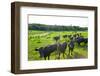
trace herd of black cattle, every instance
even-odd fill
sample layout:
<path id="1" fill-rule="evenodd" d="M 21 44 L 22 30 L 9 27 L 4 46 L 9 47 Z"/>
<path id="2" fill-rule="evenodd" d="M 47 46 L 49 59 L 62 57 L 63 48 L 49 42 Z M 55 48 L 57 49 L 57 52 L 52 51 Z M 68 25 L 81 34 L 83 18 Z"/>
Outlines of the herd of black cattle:
<path id="1" fill-rule="evenodd" d="M 73 51 L 75 47 L 75 43 L 79 44 L 78 45 L 79 48 L 81 45 L 81 43 L 87 44 L 85 46 L 87 47 L 88 42 L 88 38 L 83 37 L 81 33 L 75 33 L 77 34 L 69 35 L 63 35 L 62 37 L 66 39 L 67 38 L 69 38 L 69 41 L 64 41 L 66 42 L 60 43 L 59 41 L 61 37 L 59 36 L 53 37 L 53 39 L 57 42 L 54 44 L 43 47 L 37 48 L 35 48 L 35 51 L 38 51 L 40 55 L 40 58 L 44 58 L 46 60 L 47 57 L 49 61 L 51 53 L 55 52 L 55 59 L 60 59 L 61 57 L 60 56 L 62 53 L 64 59 L 65 58 L 66 54 L 65 52 L 68 46 L 69 51 L 68 55 L 72 55 L 73 53 Z"/>

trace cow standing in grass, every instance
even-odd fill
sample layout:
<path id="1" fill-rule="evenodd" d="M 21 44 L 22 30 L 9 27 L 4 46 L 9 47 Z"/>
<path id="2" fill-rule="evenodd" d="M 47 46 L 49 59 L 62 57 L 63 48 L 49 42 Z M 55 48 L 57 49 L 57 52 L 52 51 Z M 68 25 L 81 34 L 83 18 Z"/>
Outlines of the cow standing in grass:
<path id="1" fill-rule="evenodd" d="M 68 45 L 69 49 L 69 56 L 71 54 L 72 55 L 74 48 L 74 42 L 75 41 L 71 40 Z"/>
<path id="2" fill-rule="evenodd" d="M 60 41 L 60 35 L 58 36 L 53 37 L 53 38 L 56 42 L 57 45 L 55 55 L 58 60 L 60 56 L 59 46 L 60 44 L 59 39 Z"/>
<path id="3" fill-rule="evenodd" d="M 58 56 L 60 60 L 60 54 L 62 53 L 63 54 L 63 58 L 65 58 L 66 53 L 65 52 L 67 47 L 67 43 L 65 42 L 63 42 L 63 43 L 59 45 L 59 56 Z"/>
<path id="4" fill-rule="evenodd" d="M 78 44 L 79 47 L 81 43 L 84 42 L 86 45 L 88 42 L 88 38 L 78 37 L 77 37 L 76 41 Z"/>
<path id="5" fill-rule="evenodd" d="M 50 45 L 45 47 L 41 47 L 37 49 L 36 47 L 35 51 L 39 51 L 40 57 L 40 58 L 44 58 L 46 61 L 47 56 L 49 61 L 51 53 L 53 53 L 56 49 L 57 51 L 57 44 L 52 44 L 54 45 Z"/>

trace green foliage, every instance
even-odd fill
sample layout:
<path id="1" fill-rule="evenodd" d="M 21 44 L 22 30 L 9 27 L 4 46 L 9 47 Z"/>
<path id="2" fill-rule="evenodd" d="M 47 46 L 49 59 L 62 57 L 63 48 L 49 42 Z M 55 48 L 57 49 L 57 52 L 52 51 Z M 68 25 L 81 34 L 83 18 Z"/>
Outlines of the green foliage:
<path id="1" fill-rule="evenodd" d="M 29 24 L 29 30 L 35 30 L 48 31 L 87 31 L 89 29 L 87 27 L 83 27 L 68 25 L 70 26 L 62 25 L 49 25 L 43 24 L 39 24 L 33 23 L 35 24 Z"/>

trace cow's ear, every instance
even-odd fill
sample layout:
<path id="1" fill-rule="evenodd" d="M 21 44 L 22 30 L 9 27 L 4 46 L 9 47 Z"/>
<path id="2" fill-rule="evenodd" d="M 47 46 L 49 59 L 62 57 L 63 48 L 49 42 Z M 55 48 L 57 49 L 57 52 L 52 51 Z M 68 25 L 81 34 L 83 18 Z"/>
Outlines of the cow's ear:
<path id="1" fill-rule="evenodd" d="M 40 47 L 40 49 L 43 49 L 45 47 Z"/>
<path id="2" fill-rule="evenodd" d="M 39 49 L 37 48 L 35 48 L 35 51 L 39 51 Z"/>

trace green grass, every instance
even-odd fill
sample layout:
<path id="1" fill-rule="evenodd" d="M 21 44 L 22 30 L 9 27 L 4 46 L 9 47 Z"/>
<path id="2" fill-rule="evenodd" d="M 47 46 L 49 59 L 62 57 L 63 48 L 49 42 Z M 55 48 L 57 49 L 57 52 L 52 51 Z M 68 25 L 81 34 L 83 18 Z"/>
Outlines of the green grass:
<path id="1" fill-rule="evenodd" d="M 49 32 L 45 31 L 35 31 L 29 30 L 28 35 L 28 59 L 29 61 L 36 60 L 41 60 L 39 56 L 39 52 L 35 51 L 35 47 L 36 48 L 47 46 L 55 43 L 55 40 L 54 42 L 53 37 L 60 35 L 61 36 L 60 43 L 64 42 L 64 41 L 68 42 L 69 41 L 68 37 L 67 39 L 64 39 L 62 36 L 66 34 L 68 35 L 72 34 L 71 35 L 76 33 L 72 31 L 71 32 L 67 31 L 61 31 L 57 32 L 53 31 Z M 68 55 L 68 51 L 69 53 L 68 48 L 67 46 L 66 53 L 65 59 L 72 59 L 87 58 L 88 56 L 88 52 L 87 48 L 83 47 L 78 47 L 76 43 L 75 48 L 73 52 L 73 55 Z M 77 33 L 82 33 L 82 36 L 87 37 L 88 37 L 88 33 L 86 32 L 79 32 Z M 51 55 L 50 59 L 53 60 L 55 59 L 55 53 L 54 51 Z M 61 59 L 64 59 L 62 55 L 61 53 Z M 84 43 L 80 44 L 83 45 L 84 45 Z M 44 37 L 39 37 L 42 36 Z"/>

